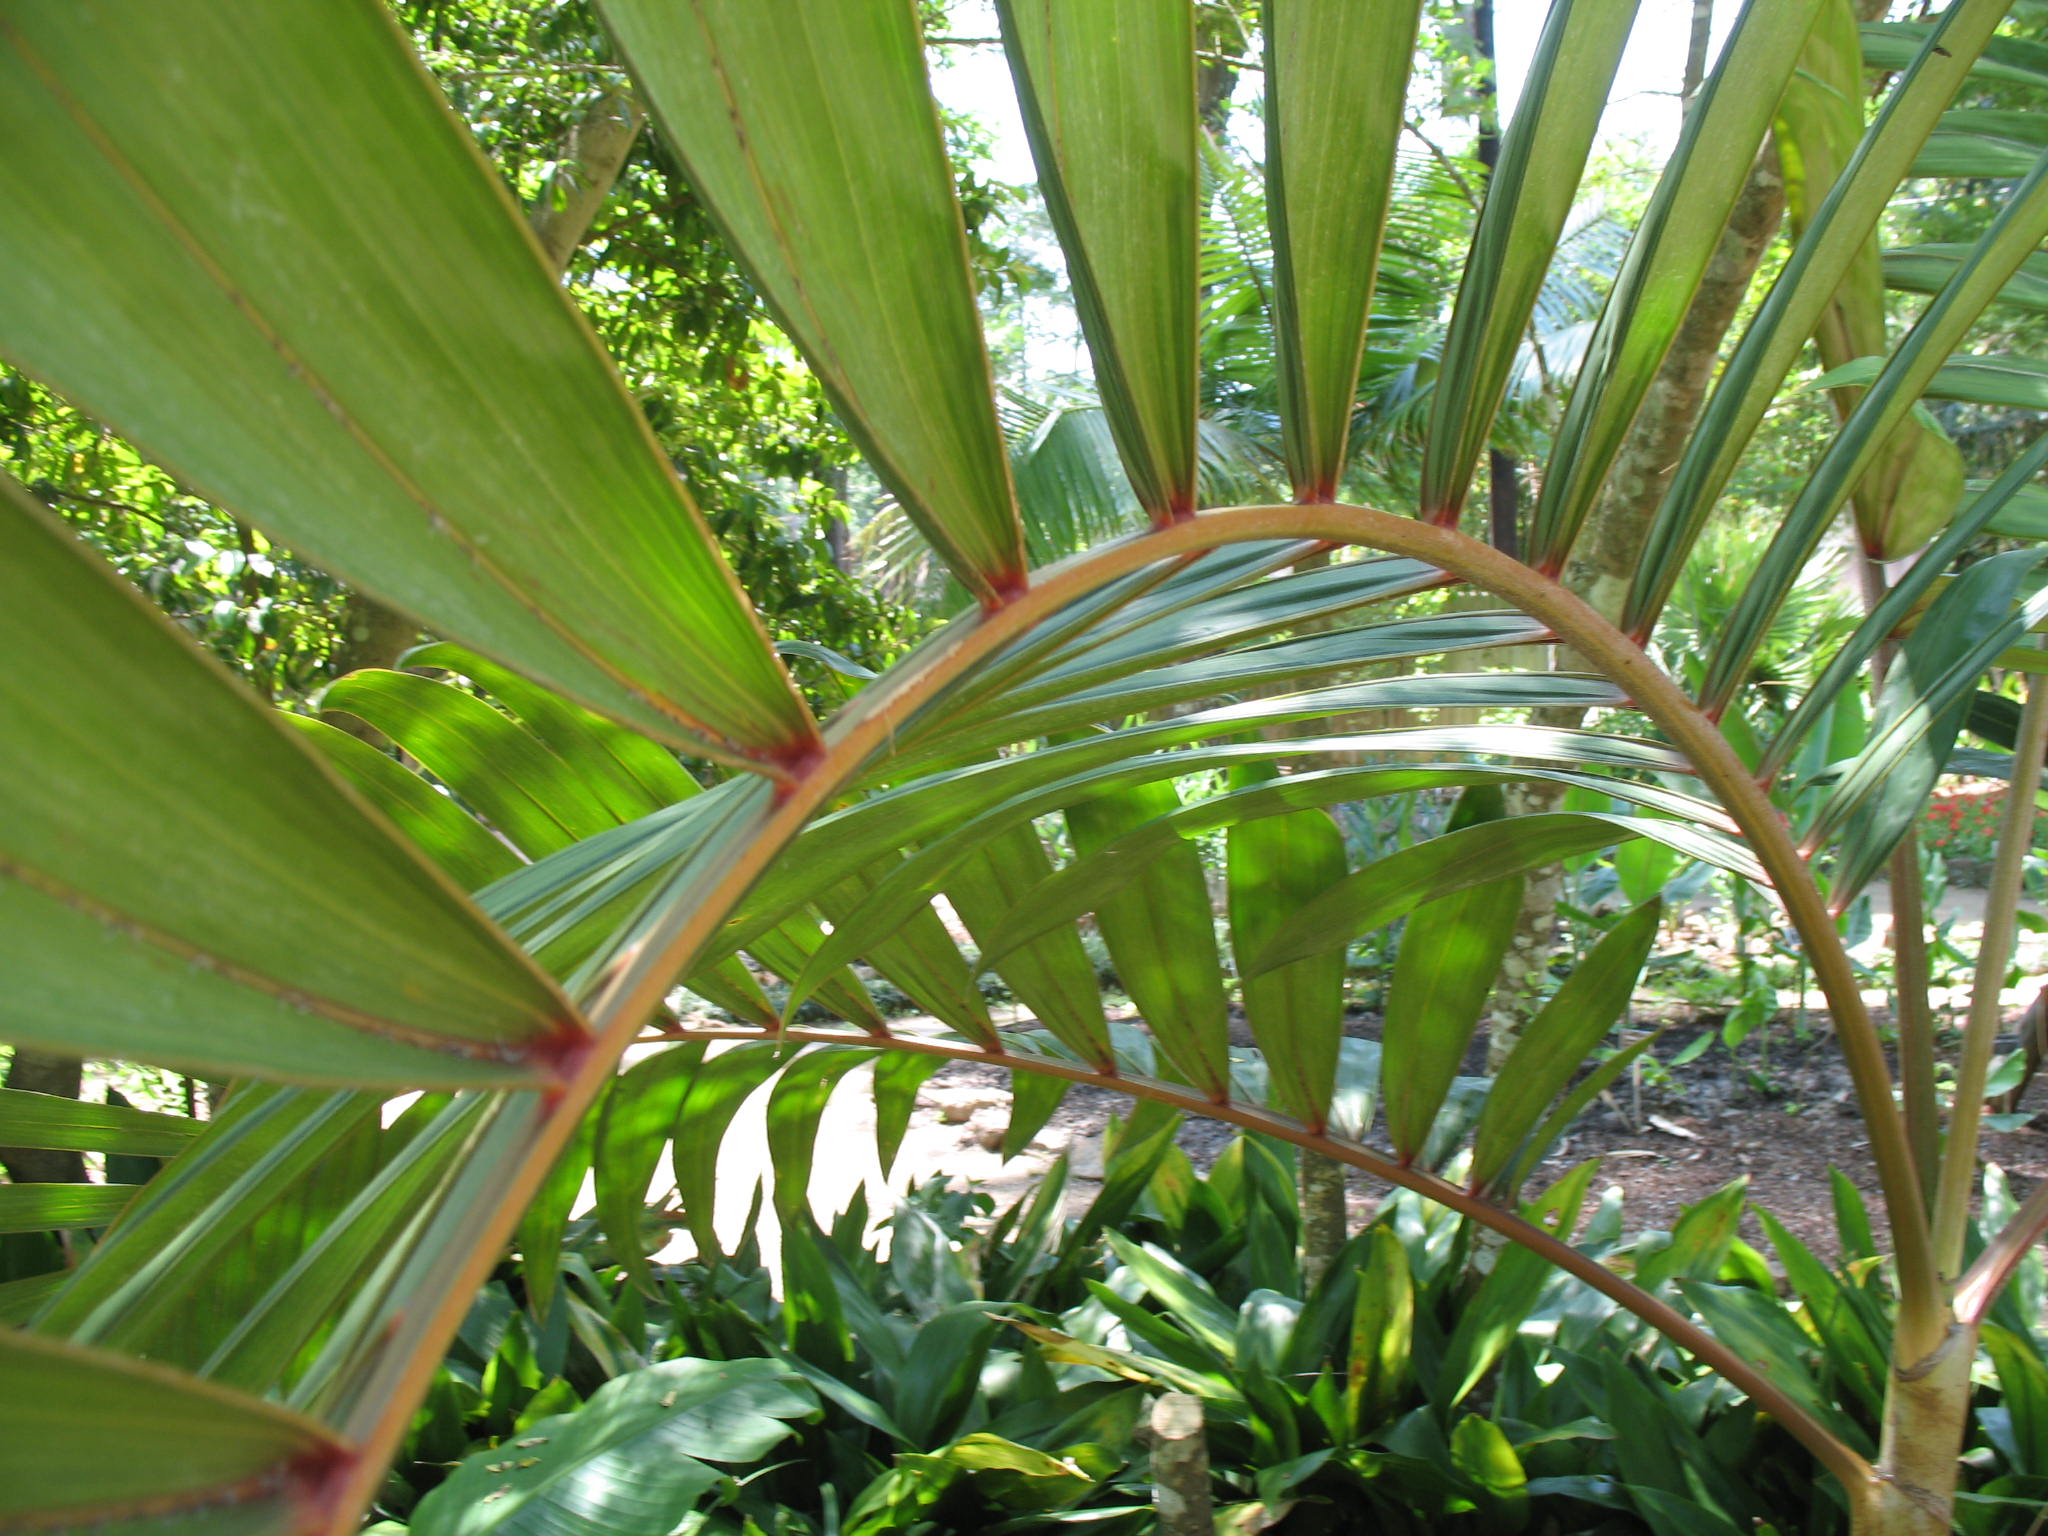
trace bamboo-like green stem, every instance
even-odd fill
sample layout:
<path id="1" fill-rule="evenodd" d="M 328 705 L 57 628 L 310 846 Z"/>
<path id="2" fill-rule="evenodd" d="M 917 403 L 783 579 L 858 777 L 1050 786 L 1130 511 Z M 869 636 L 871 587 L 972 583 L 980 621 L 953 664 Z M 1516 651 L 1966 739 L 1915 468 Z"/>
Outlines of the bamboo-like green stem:
<path id="1" fill-rule="evenodd" d="M 1971 1328 L 1980 1325 L 2022 1259 L 2048 1232 L 2048 1181 L 2036 1186 L 2005 1226 L 1988 1244 L 1956 1287 L 1956 1304 L 1959 1319 Z"/>
<path id="2" fill-rule="evenodd" d="M 1935 1026 L 1931 1002 L 1932 972 L 1927 943 L 1918 836 L 1910 830 L 1887 859 L 1892 903 L 1892 942 L 1900 1082 L 1907 1138 L 1926 1199 L 1934 1199 L 1940 1142 L 1939 1107 L 1936 1084 Z"/>
<path id="3" fill-rule="evenodd" d="M 892 1035 L 886 1048 L 1039 1072 L 1140 1097 L 1273 1136 L 1418 1193 L 1532 1251 L 1615 1302 L 1740 1388 L 1806 1446 L 1856 1500 L 1878 1484 L 1874 1469 L 1772 1381 L 1761 1369 L 1681 1312 L 1576 1249 L 1562 1236 L 1434 1175 L 1400 1163 L 1356 1141 L 1313 1131 L 1298 1121 L 1257 1106 L 1230 1101 L 1218 1102 L 1184 1086 L 1144 1076 L 1104 1074 L 1077 1061 L 1013 1052 L 998 1055 L 972 1043 L 915 1035 Z M 878 1037 L 846 1030 L 792 1027 L 770 1032 L 747 1026 L 680 1027 L 643 1034 L 642 1041 L 766 1040 L 873 1047 Z"/>
<path id="4" fill-rule="evenodd" d="M 1981 1122 L 1993 1048 L 2002 1018 L 2001 994 L 2016 935 L 2018 907 L 2035 814 L 2035 794 L 2048 742 L 2048 684 L 2031 675 L 2012 762 L 2012 775 L 1987 893 L 1984 922 L 1973 977 L 1970 1009 L 1956 1069 L 1956 1086 L 1934 1204 L 1935 1256 L 1944 1273 L 1955 1275 L 1962 1267 L 1969 1204 L 1976 1179 Z"/>

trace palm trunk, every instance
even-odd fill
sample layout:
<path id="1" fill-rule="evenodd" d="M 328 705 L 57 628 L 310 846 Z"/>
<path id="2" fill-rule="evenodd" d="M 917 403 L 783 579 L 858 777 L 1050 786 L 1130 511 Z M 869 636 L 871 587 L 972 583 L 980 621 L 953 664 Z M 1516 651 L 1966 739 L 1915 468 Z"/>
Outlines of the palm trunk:
<path id="1" fill-rule="evenodd" d="M 1951 1532 L 1959 1464 L 1971 1390 L 1970 1374 L 1976 1350 L 1976 1330 L 1956 1322 L 1931 1354 L 1908 1365 L 1895 1364 L 1886 1400 L 1877 1478 L 1868 1487 L 1852 1512 L 1852 1536 L 1947 1536 Z"/>

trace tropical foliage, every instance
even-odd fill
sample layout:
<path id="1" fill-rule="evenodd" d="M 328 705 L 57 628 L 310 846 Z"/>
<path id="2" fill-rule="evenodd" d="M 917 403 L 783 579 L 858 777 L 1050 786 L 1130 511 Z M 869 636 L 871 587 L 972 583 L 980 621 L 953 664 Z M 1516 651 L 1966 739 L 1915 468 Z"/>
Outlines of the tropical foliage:
<path id="1" fill-rule="evenodd" d="M 973 606 L 823 720 L 797 687 L 709 527 L 500 182 L 374 0 L 306 8 L 179 3 L 4 8 L 0 349 L 209 499 L 444 638 L 423 657 L 502 705 L 413 673 L 364 673 L 328 700 L 397 739 L 453 796 L 394 758 L 291 724 L 235 687 L 15 485 L 0 512 L 0 613 L 12 664 L 0 682 L 0 908 L 15 956 L 0 1032 L 25 1046 L 163 1062 L 239 1086 L 74 1268 L 16 1283 L 1 1344 L 0 1526 L 343 1533 L 370 1503 L 480 1285 L 515 1238 L 539 1318 L 563 1283 L 547 1271 L 594 1148 L 600 1208 L 634 1213 L 664 1143 L 692 1190 L 738 1095 L 779 1072 L 769 1119 L 797 1216 L 811 1107 L 856 1062 L 875 1059 L 889 1125 L 930 1062 L 967 1058 L 1221 1117 L 1367 1170 L 1509 1239 L 1509 1265 L 1555 1264 L 1736 1385 L 1833 1474 L 1858 1532 L 1947 1530 L 1978 1334 L 2048 1216 L 2035 1195 L 1972 1251 L 1969 1207 L 2030 796 L 2013 796 L 1946 1127 L 1924 1020 L 1902 1019 L 1900 1095 L 1835 920 L 1914 826 L 1980 680 L 2043 615 L 2028 549 L 1951 570 L 2048 458 L 2039 444 L 1958 509 L 1946 447 L 1914 408 L 2048 233 L 2048 171 L 2032 164 L 1895 348 L 1830 385 L 1843 414 L 1696 673 L 1678 681 L 1642 650 L 1724 486 L 1816 331 L 1868 353 L 1853 309 L 1879 217 L 1980 61 L 2006 5 L 1972 0 L 1881 39 L 1898 77 L 1800 204 L 1798 241 L 1732 352 L 1612 612 L 1558 581 L 1676 339 L 1751 166 L 1799 81 L 1857 78 L 1857 32 L 1837 0 L 1756 0 L 1729 38 L 1606 296 L 1549 447 L 1522 559 L 1459 530 L 1570 211 L 1635 5 L 1559 0 L 1489 184 L 1438 356 L 1413 504 L 1390 510 L 1340 503 L 1419 6 L 1272 0 L 1263 30 L 1276 396 L 1288 501 L 1210 509 L 1200 475 L 1203 168 L 1193 8 L 1181 0 L 1003 0 L 1004 41 L 1091 353 L 1104 422 L 1148 529 L 1033 571 L 978 318 L 967 241 L 913 7 L 895 1 L 605 0 L 602 17 L 671 153 L 888 491 Z M 1560 1199 L 1519 1205 L 1521 1179 L 1603 1076 L 1576 1072 L 1624 1006 L 1658 916 L 1648 904 L 1616 926 L 1530 1024 L 1491 1094 L 1459 1079 L 1529 873 L 1570 855 L 1647 838 L 1771 887 L 1828 997 L 1883 1183 L 1896 1309 L 1872 1422 L 1842 1421 L 1748 1333 L 1740 1305 L 1690 1312 L 1604 1261 Z M 1920 553 L 1748 760 L 1723 722 L 1811 552 L 1850 502 L 1872 554 Z M 688 1479 L 719 1458 L 680 1423 L 742 1386 L 759 1447 L 810 1402 L 776 1377 L 678 1371 L 621 1387 L 572 1436 L 654 1436 Z M 1325 806 L 1426 788 L 1464 791 L 1445 833 L 1352 869 Z M 1371 1071 L 1341 1037 L 1344 947 L 1397 920 L 1405 927 Z M 1580 728 L 1430 722 L 1371 733 L 1341 723 L 1365 708 L 1619 711 Z M 1349 682 L 1367 664 L 1559 642 L 1577 671 L 1451 670 Z M 1806 776 L 1802 750 L 1872 657 L 1885 663 L 1865 741 Z M 113 1197 L 52 1184 L 21 1201 L 31 1230 L 106 1223 Z M 1108 1021 L 1074 921 L 1090 913 L 1146 1028 Z M 846 970 L 861 959 L 918 1002 L 940 1027 L 893 1029 Z M 91 1107 L 32 1134 L 130 1151 L 146 1129 Z M 1503 817 L 1502 786 L 1540 780 L 1601 798 L 1543 815 Z M 2036 695 L 2018 722 L 2005 776 L 2035 784 L 2048 708 Z M 1221 937 L 1193 839 L 1220 830 L 1230 865 Z M 996 971 L 1038 1025 L 999 1030 L 975 978 Z M 663 1011 L 681 981 L 741 1021 L 692 1025 Z M 1498 605 L 1373 611 L 1451 585 Z M 1230 1043 L 1227 949 L 1258 1051 Z M 1174 781 L 1223 770 L 1226 793 L 1183 803 Z M 1056 868 L 1034 824 L 1058 815 L 1073 855 Z M 943 894 L 974 944 L 970 962 L 932 905 Z M 1468 1457 L 1487 1460 L 1506 1431 L 1466 1430 Z M 745 956 L 790 984 L 772 1008 Z"/>

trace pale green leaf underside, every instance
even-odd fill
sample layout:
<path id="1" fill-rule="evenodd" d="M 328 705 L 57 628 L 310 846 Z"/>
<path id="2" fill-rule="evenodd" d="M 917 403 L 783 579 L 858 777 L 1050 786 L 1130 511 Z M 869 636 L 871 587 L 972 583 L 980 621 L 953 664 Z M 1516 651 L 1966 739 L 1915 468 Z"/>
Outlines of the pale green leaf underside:
<path id="1" fill-rule="evenodd" d="M 564 300 L 502 187 L 415 65 L 384 6 L 351 0 L 306 10 L 260 2 L 119 4 L 11 8 L 0 31 L 0 199 L 10 211 L 0 231 L 0 351 L 69 395 L 203 492 L 309 557 L 423 621 L 654 735 L 721 755 L 783 756 L 807 749 L 815 730 L 694 508 L 584 325 Z"/>
<path id="2" fill-rule="evenodd" d="M 915 11 L 908 5 L 849 5 L 840 0 L 694 0 L 688 5 L 606 0 L 601 7 L 687 174 L 839 407 L 879 475 L 960 580 L 984 602 L 1021 587 L 1027 567 L 970 279 L 961 217 L 927 81 Z"/>
<path id="3" fill-rule="evenodd" d="M 0 913 L 15 957 L 0 1005 L 0 1035 L 53 1049 L 162 1061 L 209 1073 L 410 1086 L 533 1082 L 525 1056 L 574 1022 L 571 1007 L 527 959 L 313 760 L 285 725 L 201 655 L 9 482 L 0 495 L 0 621 L 10 665 L 0 679 L 0 797 L 11 810 L 0 830 Z"/>

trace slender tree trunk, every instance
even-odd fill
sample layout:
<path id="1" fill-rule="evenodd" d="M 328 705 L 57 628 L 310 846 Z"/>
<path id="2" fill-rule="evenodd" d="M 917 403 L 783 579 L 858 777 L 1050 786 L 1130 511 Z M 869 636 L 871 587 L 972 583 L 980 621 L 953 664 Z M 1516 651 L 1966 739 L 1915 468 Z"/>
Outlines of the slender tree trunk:
<path id="1" fill-rule="evenodd" d="M 1299 1153 L 1299 1181 L 1302 1221 L 1302 1261 L 1305 1284 L 1311 1288 L 1321 1281 L 1349 1237 L 1346 1166 L 1326 1156 L 1305 1149 Z"/>
<path id="2" fill-rule="evenodd" d="M 1150 1414 L 1151 1458 L 1157 1526 L 1160 1536 L 1213 1536 L 1214 1522 L 1202 1399 L 1187 1394 L 1166 1393 L 1155 1401 Z"/>
<path id="3" fill-rule="evenodd" d="M 563 274 L 619 176 L 646 116 L 624 86 L 604 92 L 570 131 L 556 169 L 530 213 L 530 221 L 550 266 L 558 275 Z"/>
<path id="4" fill-rule="evenodd" d="M 1616 619 L 1641 556 L 1648 528 L 1707 395 L 1725 337 L 1784 211 L 1784 192 L 1775 149 L 1765 149 L 1737 199 L 1727 227 L 1673 345 L 1651 387 L 1563 573 L 1563 583 L 1605 617 Z M 1491 1003 L 1488 1063 L 1497 1071 L 1533 1013 L 1538 985 L 1553 951 L 1563 870 L 1553 867 L 1529 876 L 1520 917 Z M 1509 787 L 1509 809 L 1518 815 L 1555 810 L 1563 800 L 1563 786 L 1535 783 Z M 1536 723 L 1566 729 L 1582 723 L 1583 710 L 1537 711 Z M 1566 669 L 1574 664 L 1568 652 L 1559 658 Z"/>

